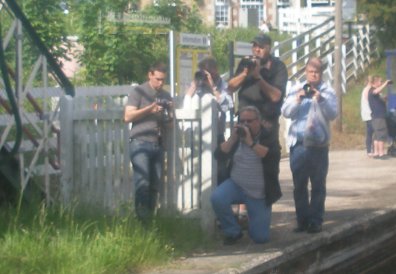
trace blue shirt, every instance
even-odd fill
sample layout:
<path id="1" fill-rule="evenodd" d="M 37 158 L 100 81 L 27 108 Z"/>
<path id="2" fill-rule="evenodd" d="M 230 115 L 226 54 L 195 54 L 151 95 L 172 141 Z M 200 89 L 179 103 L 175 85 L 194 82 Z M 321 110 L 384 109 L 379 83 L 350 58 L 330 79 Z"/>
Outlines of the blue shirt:
<path id="1" fill-rule="evenodd" d="M 308 114 L 313 98 L 305 98 L 300 101 L 302 102 L 297 102 L 297 94 L 307 82 L 303 82 L 293 86 L 285 99 L 281 109 L 282 115 L 286 118 L 291 118 L 291 124 L 288 133 L 288 138 L 287 143 L 289 147 L 293 146 L 299 141 L 303 141 L 303 140 Z M 316 88 L 320 93 L 321 97 L 319 101 L 319 105 L 323 114 L 325 118 L 328 122 L 335 119 L 338 113 L 337 98 L 334 89 L 322 81 Z"/>

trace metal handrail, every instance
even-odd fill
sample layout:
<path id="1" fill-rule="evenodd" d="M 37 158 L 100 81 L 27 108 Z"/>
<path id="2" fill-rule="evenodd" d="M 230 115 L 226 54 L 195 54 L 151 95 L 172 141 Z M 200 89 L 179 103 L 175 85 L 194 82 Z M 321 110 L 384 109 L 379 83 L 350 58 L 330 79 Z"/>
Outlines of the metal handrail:
<path id="1" fill-rule="evenodd" d="M 12 11 L 16 17 L 20 20 L 23 26 L 39 50 L 46 58 L 48 63 L 54 74 L 54 76 L 59 84 L 64 88 L 67 95 L 74 96 L 75 94 L 75 89 L 73 85 L 61 69 L 59 65 L 53 56 L 49 51 L 42 41 L 37 33 L 18 5 L 14 0 L 5 0 L 8 6 Z"/>
<path id="2" fill-rule="evenodd" d="M 16 128 L 16 138 L 15 143 L 13 147 L 10 152 L 13 155 L 17 153 L 19 149 L 22 139 L 22 124 L 20 115 L 17 104 L 14 97 L 11 85 L 9 78 L 7 66 L 5 59 L 5 56 L 3 46 L 3 40 L 0 34 L 0 63 L 1 73 L 3 77 L 3 80 L 5 88 L 10 104 L 11 105 L 10 110 L 14 115 L 15 122 Z M 1 28 L 1 21 L 0 23 L 0 30 Z"/>

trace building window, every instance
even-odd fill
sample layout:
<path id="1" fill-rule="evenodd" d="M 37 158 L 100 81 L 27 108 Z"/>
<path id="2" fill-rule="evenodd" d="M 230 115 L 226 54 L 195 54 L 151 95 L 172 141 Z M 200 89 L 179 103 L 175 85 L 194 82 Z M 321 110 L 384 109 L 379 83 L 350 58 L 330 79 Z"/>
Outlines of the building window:
<path id="1" fill-rule="evenodd" d="M 216 26 L 227 27 L 229 26 L 229 22 L 228 17 L 229 10 L 228 1 L 226 0 L 216 0 L 215 13 L 215 22 Z"/>
<path id="2" fill-rule="evenodd" d="M 266 19 L 265 17 L 264 10 L 264 5 L 263 0 L 240 0 L 240 9 L 244 10 L 246 12 L 251 9 L 253 10 L 257 10 L 257 26 L 259 26 L 262 21 Z"/>
<path id="3" fill-rule="evenodd" d="M 288 0 L 278 0 L 277 3 L 277 7 L 282 8 L 289 7 L 290 5 L 290 1 Z"/>

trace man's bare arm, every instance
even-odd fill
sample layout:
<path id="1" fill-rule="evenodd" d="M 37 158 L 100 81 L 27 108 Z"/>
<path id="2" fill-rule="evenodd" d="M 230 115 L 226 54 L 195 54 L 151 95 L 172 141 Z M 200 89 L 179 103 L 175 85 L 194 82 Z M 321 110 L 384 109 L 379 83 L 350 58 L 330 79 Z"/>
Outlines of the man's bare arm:
<path id="1" fill-rule="evenodd" d="M 133 122 L 142 118 L 150 114 L 152 114 L 161 111 L 162 107 L 158 106 L 155 102 L 152 104 L 140 109 L 134 106 L 126 106 L 124 110 L 124 122 L 128 123 Z"/>
<path id="2" fill-rule="evenodd" d="M 271 85 L 265 80 L 262 77 L 260 73 L 260 66 L 256 66 L 254 70 L 253 71 L 253 76 L 257 81 L 257 83 L 256 83 L 259 87 L 262 94 L 269 98 L 272 102 L 276 102 L 275 103 L 280 101 L 282 96 L 282 92 L 277 88 Z"/>
<path id="3" fill-rule="evenodd" d="M 236 92 L 246 78 L 248 74 L 248 70 L 246 67 L 241 73 L 232 78 L 228 81 L 228 89 L 230 93 L 232 93 Z"/>
<path id="4" fill-rule="evenodd" d="M 269 98 L 270 98 L 271 101 L 276 103 L 280 101 L 282 96 L 282 92 L 277 88 L 271 85 L 260 76 L 261 77 L 255 78 L 258 80 L 257 84 L 259 85 L 260 89 L 261 92 Z"/>

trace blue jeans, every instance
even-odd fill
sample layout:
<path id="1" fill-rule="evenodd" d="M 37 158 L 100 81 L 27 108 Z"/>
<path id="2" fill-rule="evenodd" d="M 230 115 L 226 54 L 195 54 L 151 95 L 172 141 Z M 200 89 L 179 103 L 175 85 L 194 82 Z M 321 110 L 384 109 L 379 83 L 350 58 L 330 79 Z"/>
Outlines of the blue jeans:
<path id="1" fill-rule="evenodd" d="M 266 243 L 269 239 L 272 208 L 265 205 L 265 199 L 255 199 L 246 195 L 243 190 L 230 179 L 227 179 L 214 190 L 211 196 L 211 201 L 213 209 L 221 225 L 224 235 L 230 237 L 235 237 L 241 232 L 241 228 L 237 221 L 237 220 L 233 213 L 232 208 L 232 204 L 246 204 L 249 221 L 249 234 L 253 241 L 257 243 Z"/>
<path id="2" fill-rule="evenodd" d="M 323 221 L 323 217 L 325 209 L 326 187 L 326 177 L 327 177 L 329 161 L 328 156 L 328 147 L 305 147 L 301 144 L 298 144 L 290 149 L 290 167 L 293 175 L 295 208 L 296 212 L 297 222 L 300 227 L 305 226 L 311 223 L 317 225 L 321 225 Z M 309 200 L 308 185 L 309 179 L 311 183 L 311 194 Z"/>
<path id="3" fill-rule="evenodd" d="M 161 148 L 157 143 L 142 141 L 136 139 L 132 139 L 129 146 L 130 158 L 133 168 L 133 177 L 132 179 L 135 185 L 135 210 L 136 214 L 139 219 L 146 219 L 152 216 L 155 209 L 161 180 L 162 172 L 163 152 Z"/>

